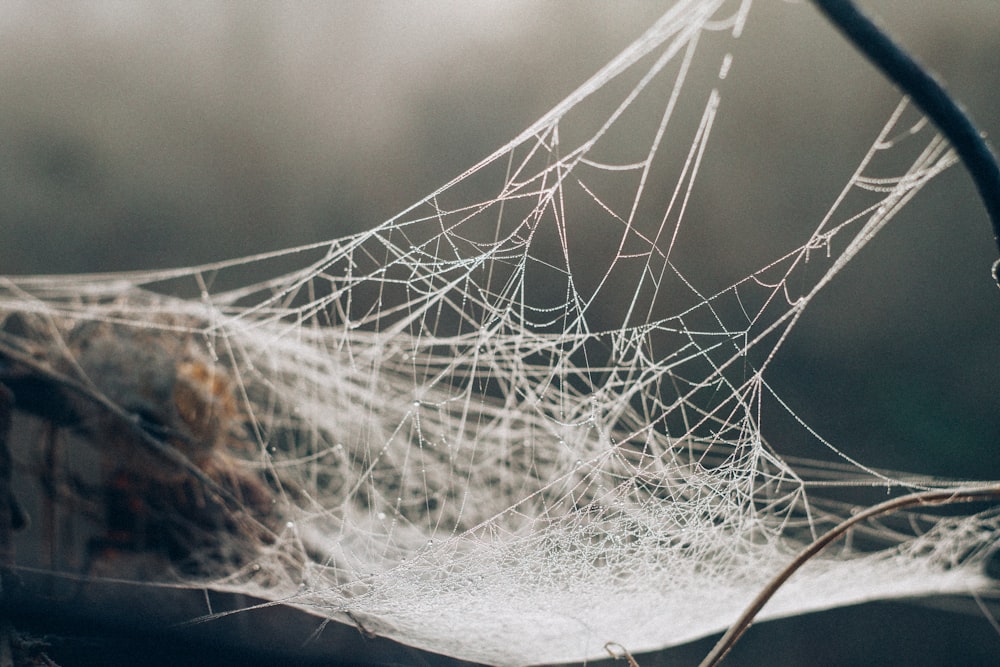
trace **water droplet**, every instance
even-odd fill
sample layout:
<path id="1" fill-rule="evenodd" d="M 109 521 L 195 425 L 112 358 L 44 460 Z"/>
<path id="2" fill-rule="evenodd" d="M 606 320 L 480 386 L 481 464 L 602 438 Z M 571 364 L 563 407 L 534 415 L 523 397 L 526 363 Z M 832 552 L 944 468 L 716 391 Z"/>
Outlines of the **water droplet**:
<path id="1" fill-rule="evenodd" d="M 574 463 L 574 469 L 578 469 L 583 465 L 583 461 L 578 459 Z"/>
<path id="2" fill-rule="evenodd" d="M 726 53 L 723 59 L 718 76 L 719 80 L 724 80 L 728 74 L 732 63 L 732 53 Z"/>
<path id="3" fill-rule="evenodd" d="M 377 514 L 377 518 L 381 521 L 383 521 L 386 519 L 386 515 L 384 512 L 380 512 Z"/>
<path id="4" fill-rule="evenodd" d="M 292 531 L 295 527 L 295 523 L 292 521 L 288 521 L 286 524 L 286 528 Z"/>
<path id="5" fill-rule="evenodd" d="M 259 563 L 255 563 L 251 566 L 251 570 L 254 572 L 258 572 L 262 569 Z"/>
<path id="6" fill-rule="evenodd" d="M 431 539 L 427 541 L 426 546 L 429 548 L 434 546 L 434 541 L 435 540 Z"/>
<path id="7" fill-rule="evenodd" d="M 421 404 L 420 400 L 415 400 L 411 403 L 414 408 L 418 408 L 422 405 Z"/>

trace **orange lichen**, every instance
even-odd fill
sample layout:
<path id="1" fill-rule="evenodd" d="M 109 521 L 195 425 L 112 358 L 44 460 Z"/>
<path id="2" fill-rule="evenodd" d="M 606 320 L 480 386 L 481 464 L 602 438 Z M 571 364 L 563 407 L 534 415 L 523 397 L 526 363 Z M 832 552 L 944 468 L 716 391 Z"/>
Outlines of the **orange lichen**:
<path id="1" fill-rule="evenodd" d="M 86 322 L 61 330 L 20 319 L 4 323 L 5 340 L 17 343 L 0 350 L 4 363 L 1 380 L 13 388 L 16 405 L 59 427 L 69 427 L 94 448 L 100 461 L 100 489 L 86 491 L 86 484 L 74 486 L 101 508 L 101 537 L 96 538 L 93 551 L 155 551 L 167 555 L 172 565 L 198 572 L 216 561 L 242 561 L 253 553 L 253 545 L 268 539 L 275 506 L 268 482 L 244 457 L 249 449 L 241 406 L 234 393 L 230 371 L 207 353 L 206 347 L 174 322 L 160 322 L 163 328 L 133 327 L 103 322 Z"/>

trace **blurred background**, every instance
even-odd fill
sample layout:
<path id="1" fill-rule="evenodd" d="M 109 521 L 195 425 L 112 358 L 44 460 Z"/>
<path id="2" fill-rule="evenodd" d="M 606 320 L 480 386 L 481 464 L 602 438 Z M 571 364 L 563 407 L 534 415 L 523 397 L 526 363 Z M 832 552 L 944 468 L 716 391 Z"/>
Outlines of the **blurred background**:
<path id="1" fill-rule="evenodd" d="M 438 0 L 432 3 L 129 2 L 51 3 L 0 1 L 0 274 L 92 272 L 190 265 L 329 239 L 376 226 L 496 149 L 567 95 L 664 12 L 664 2 L 631 0 L 556 3 Z M 964 478 L 1000 479 L 1000 294 L 988 275 L 997 250 L 984 211 L 964 170 L 956 166 L 926 188 L 811 306 L 772 370 L 771 382 L 804 420 L 841 449 L 871 466 Z M 734 214 L 777 230 L 761 239 L 805 239 L 850 175 L 900 97 L 806 2 L 759 0 L 738 43 L 711 146 L 716 152 L 699 177 L 712 202 L 703 205 L 705 261 L 727 264 L 746 251 L 746 239 L 733 236 L 727 223 Z M 943 664 L 992 664 L 1000 653 L 1000 638 L 985 618 L 903 605 L 872 605 L 755 627 L 730 664 Z M 940 77 L 990 136 L 1000 141 L 1000 9 L 994 0 L 869 0 L 863 4 Z M 701 648 L 643 660 L 641 664 L 683 664 Z"/>

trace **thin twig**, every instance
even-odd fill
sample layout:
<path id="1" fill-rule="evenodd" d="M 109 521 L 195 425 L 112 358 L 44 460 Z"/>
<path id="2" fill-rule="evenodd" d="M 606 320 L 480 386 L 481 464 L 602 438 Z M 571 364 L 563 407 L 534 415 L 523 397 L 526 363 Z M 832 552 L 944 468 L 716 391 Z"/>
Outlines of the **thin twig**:
<path id="1" fill-rule="evenodd" d="M 804 549 L 768 583 L 713 648 L 701 663 L 699 667 L 712 667 L 718 664 L 750 626 L 758 613 L 783 584 L 803 565 L 856 524 L 875 517 L 893 513 L 912 507 L 938 506 L 1000 499 L 1000 482 L 981 487 L 926 491 L 900 497 L 871 507 L 845 520 L 817 539 Z"/>
<path id="2" fill-rule="evenodd" d="M 616 661 L 623 659 L 625 659 L 629 667 L 639 667 L 637 662 L 628 650 L 622 645 L 617 642 L 607 642 L 604 646 L 605 651 Z M 617 654 L 611 649 L 616 648 L 621 649 L 621 655 Z"/>
<path id="3" fill-rule="evenodd" d="M 1000 251 L 1000 168 L 995 154 L 981 132 L 966 113 L 933 75 L 909 55 L 855 6 L 851 0 L 813 0 L 822 13 L 844 33 L 849 40 L 877 67 L 909 96 L 923 112 L 928 115 L 952 145 L 972 177 L 989 216 L 997 245 Z M 1000 259 L 993 266 L 993 277 L 1000 284 Z"/>

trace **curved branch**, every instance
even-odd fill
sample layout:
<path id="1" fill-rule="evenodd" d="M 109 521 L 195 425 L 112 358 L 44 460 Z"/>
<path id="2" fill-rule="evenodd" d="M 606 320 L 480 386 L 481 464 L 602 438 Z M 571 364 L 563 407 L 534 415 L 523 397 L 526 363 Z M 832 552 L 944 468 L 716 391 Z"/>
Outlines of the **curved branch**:
<path id="1" fill-rule="evenodd" d="M 989 216 L 997 245 L 1000 251 L 1000 168 L 996 156 L 980 131 L 965 112 L 937 79 L 910 56 L 855 6 L 851 0 L 814 0 L 815 4 L 876 67 L 902 89 L 935 124 L 953 146 L 972 177 Z M 993 266 L 993 277 L 1000 284 L 1000 259 Z"/>
<path id="2" fill-rule="evenodd" d="M 712 667 L 718 664 L 750 626 L 758 613 L 784 583 L 803 565 L 855 525 L 865 520 L 917 506 L 924 507 L 994 500 L 1000 499 L 1000 483 L 981 487 L 926 491 L 896 498 L 871 507 L 845 520 L 818 538 L 804 549 L 764 587 L 738 619 L 721 638 L 698 667 Z"/>

